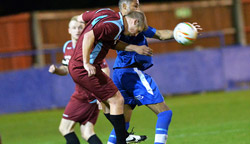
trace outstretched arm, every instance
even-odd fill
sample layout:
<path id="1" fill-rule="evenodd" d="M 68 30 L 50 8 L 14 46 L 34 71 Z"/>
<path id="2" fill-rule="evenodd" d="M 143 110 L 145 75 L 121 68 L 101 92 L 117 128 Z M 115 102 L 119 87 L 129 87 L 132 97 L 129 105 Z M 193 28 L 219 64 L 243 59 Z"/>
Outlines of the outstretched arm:
<path id="1" fill-rule="evenodd" d="M 164 40 L 171 39 L 173 38 L 173 30 L 156 30 L 156 32 L 154 36 L 152 37 L 160 40 Z"/>
<path id="2" fill-rule="evenodd" d="M 169 30 L 165 29 L 167 30 L 156 30 L 156 31 L 153 37 L 154 38 L 161 40 L 165 40 L 174 38 L 173 35 L 173 30 Z M 202 28 L 197 24 L 199 23 L 195 22 L 193 23 L 192 23 L 195 28 L 196 28 L 198 32 L 202 30 Z"/>
<path id="3" fill-rule="evenodd" d="M 145 45 L 140 46 L 131 44 L 128 44 L 122 41 L 118 40 L 114 48 L 115 50 L 128 51 L 133 51 L 138 53 L 139 54 L 148 56 L 152 56 L 152 49 L 148 47 Z"/>

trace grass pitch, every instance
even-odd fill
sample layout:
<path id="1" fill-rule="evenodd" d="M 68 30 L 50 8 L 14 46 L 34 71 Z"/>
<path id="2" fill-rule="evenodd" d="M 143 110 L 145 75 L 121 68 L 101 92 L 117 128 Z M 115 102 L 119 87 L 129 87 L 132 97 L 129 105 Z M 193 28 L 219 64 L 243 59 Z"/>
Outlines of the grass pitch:
<path id="1" fill-rule="evenodd" d="M 181 96 L 167 97 L 166 100 L 167 105 L 173 110 L 173 117 L 169 129 L 169 133 L 168 144 L 250 144 L 250 90 L 245 91 L 223 92 L 214 92 L 199 94 Z M 40 111 L 16 114 L 0 115 L 0 132 L 3 144 L 62 144 L 66 143 L 64 139 L 58 131 L 58 128 L 62 113 L 63 113 L 63 109 L 55 109 L 57 110 Z M 149 139 L 141 144 L 154 144 L 154 136 L 156 120 L 156 115 L 146 107 L 142 106 L 135 108 L 130 126 L 134 127 L 135 134 L 146 134 Z M 96 133 L 100 137 L 104 144 L 107 142 L 109 134 L 112 128 L 101 112 L 95 128 Z M 76 124 L 76 133 L 80 138 L 79 126 Z M 85 141 L 81 139 L 81 143 L 86 143 Z"/>

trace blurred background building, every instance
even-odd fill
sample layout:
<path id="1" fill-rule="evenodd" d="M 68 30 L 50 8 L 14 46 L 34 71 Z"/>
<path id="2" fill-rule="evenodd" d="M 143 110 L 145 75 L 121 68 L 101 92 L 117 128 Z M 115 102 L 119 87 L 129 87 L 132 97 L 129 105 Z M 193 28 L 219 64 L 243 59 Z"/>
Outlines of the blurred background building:
<path id="1" fill-rule="evenodd" d="M 141 9 L 145 12 L 149 25 L 158 29 L 169 29 L 173 30 L 176 25 L 181 22 L 197 22 L 202 26 L 203 30 L 197 41 L 193 45 L 187 46 L 182 46 L 173 40 L 165 41 L 158 41 L 149 39 L 149 45 L 154 51 L 155 67 L 148 71 L 156 80 L 162 92 L 167 95 L 207 91 L 224 90 L 238 88 L 249 88 L 250 72 L 250 0 L 187 0 L 183 1 L 171 0 L 140 0 Z M 65 90 L 65 85 L 73 89 L 73 85 L 70 78 L 63 78 L 50 75 L 47 71 L 48 65 L 52 63 L 60 64 L 63 56 L 62 51 L 62 45 L 71 38 L 67 30 L 69 21 L 72 16 L 81 14 L 82 12 L 103 7 L 109 7 L 118 12 L 117 0 L 95 0 L 94 2 L 89 0 L 71 0 L 70 2 L 65 0 L 56 0 L 50 1 L 38 0 L 31 4 L 27 1 L 1 0 L 0 9 L 0 78 L 1 82 L 0 89 L 0 102 L 16 99 L 18 104 L 15 108 L 6 110 L 10 103 L 0 104 L 0 113 L 20 111 L 26 111 L 32 109 L 39 109 L 64 106 L 73 90 Z M 35 94 L 41 100 L 47 99 L 48 103 L 38 102 L 31 102 L 23 108 L 21 108 L 23 99 L 28 99 Z M 111 68 L 117 52 L 111 50 L 107 56 Z M 36 94 L 40 92 L 40 96 Z"/>
<path id="2" fill-rule="evenodd" d="M 44 66 L 51 63 L 60 62 L 62 55 L 60 48 L 70 37 L 67 31 L 68 21 L 72 16 L 80 14 L 85 11 L 95 9 L 102 7 L 110 7 L 118 12 L 117 0 L 98 0 L 94 3 L 90 1 L 80 1 L 75 0 L 70 2 L 65 0 L 61 1 L 43 1 L 39 0 L 30 6 L 27 1 L 21 1 L 7 0 L 1 1 L 0 14 L 2 15 L 0 18 L 0 71 L 7 71 L 28 68 L 35 66 Z M 203 28 L 203 33 L 194 45 L 188 46 L 182 46 L 174 41 L 168 42 L 160 42 L 151 41 L 150 46 L 154 49 L 154 53 L 177 52 L 187 50 L 205 48 L 215 48 L 233 45 L 246 45 L 250 43 L 250 11 L 249 13 L 250 4 L 249 0 L 219 0 L 197 1 L 167 1 L 159 0 L 153 2 L 149 0 L 141 0 L 141 8 L 145 13 L 147 17 L 149 25 L 159 29 L 173 29 L 180 22 L 186 21 L 189 22 L 198 22 Z M 112 58 L 115 57 L 115 51 L 111 51 L 108 57 Z"/>

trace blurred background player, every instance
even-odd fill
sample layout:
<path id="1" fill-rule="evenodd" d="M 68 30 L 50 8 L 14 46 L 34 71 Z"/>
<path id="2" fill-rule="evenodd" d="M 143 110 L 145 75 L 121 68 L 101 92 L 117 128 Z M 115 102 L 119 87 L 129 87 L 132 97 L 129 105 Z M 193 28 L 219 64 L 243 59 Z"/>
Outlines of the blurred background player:
<path id="1" fill-rule="evenodd" d="M 76 88 L 74 93 L 73 93 L 69 102 L 65 109 L 59 128 L 60 133 L 64 136 L 68 144 L 76 144 L 80 143 L 79 140 L 74 132 L 74 127 L 77 122 L 81 123 L 80 124 L 81 135 L 88 143 L 93 144 L 100 144 L 102 143 L 96 135 L 94 131 L 94 125 L 96 122 L 99 112 L 98 105 L 95 101 L 88 103 L 88 97 L 92 94 L 87 92 L 83 90 L 76 84 Z M 60 67 L 56 67 L 55 65 L 51 65 L 48 72 L 55 74 L 64 76 L 68 74 L 68 64 L 71 57 L 74 51 L 75 46 L 78 39 L 81 33 L 85 26 L 84 24 L 77 21 L 77 15 L 71 19 L 69 23 L 69 27 L 68 31 L 71 36 L 71 40 L 70 40 L 65 43 L 63 48 L 64 58 Z M 103 71 L 109 76 L 110 71 L 108 66 L 105 60 L 104 60 L 101 65 Z"/>
<path id="2" fill-rule="evenodd" d="M 114 127 L 117 139 L 117 144 L 124 144 L 127 142 L 125 140 L 128 134 L 126 134 L 124 117 L 123 113 L 124 107 L 123 109 L 124 102 L 123 98 L 118 90 L 110 78 L 100 70 L 100 62 L 104 59 L 108 52 L 110 48 L 118 48 L 114 46 L 120 45 L 118 39 L 122 31 L 125 35 L 136 35 L 146 27 L 144 13 L 138 12 L 132 12 L 124 17 L 119 13 L 115 13 L 112 9 L 100 9 L 95 11 L 89 11 L 84 13 L 79 17 L 86 23 L 86 27 L 83 31 L 79 38 L 73 55 L 69 63 L 69 71 L 74 81 L 83 88 L 84 88 L 93 93 L 96 98 L 100 101 L 105 102 L 109 106 L 110 110 L 110 114 L 109 119 Z M 132 45 L 122 47 L 118 50 L 124 50 L 131 51 L 135 49 L 142 48 L 137 46 L 130 46 Z M 143 46 L 147 55 L 151 55 L 152 53 L 151 49 L 147 47 Z"/>

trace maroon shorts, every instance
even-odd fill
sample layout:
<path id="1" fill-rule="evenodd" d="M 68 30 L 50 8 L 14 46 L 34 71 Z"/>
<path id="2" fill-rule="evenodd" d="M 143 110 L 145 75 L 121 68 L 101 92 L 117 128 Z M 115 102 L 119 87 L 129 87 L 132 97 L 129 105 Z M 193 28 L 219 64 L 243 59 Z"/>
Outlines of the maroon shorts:
<path id="1" fill-rule="evenodd" d="M 95 103 L 83 102 L 83 101 L 76 98 L 77 97 L 72 96 L 70 100 L 65 109 L 63 116 L 64 119 L 73 120 L 71 121 L 79 122 L 81 124 L 85 125 L 88 121 L 94 124 L 96 123 L 98 117 L 99 111 L 97 103 Z"/>
<path id="2" fill-rule="evenodd" d="M 78 84 L 76 82 L 75 86 L 75 90 L 71 97 L 73 97 L 77 99 L 82 102 L 86 103 L 87 102 L 93 102 L 91 101 L 96 100 L 96 98 L 95 98 L 93 93 L 92 93 L 86 89 L 85 89 Z"/>
<path id="3" fill-rule="evenodd" d="M 96 73 L 94 76 L 88 77 L 88 73 L 81 64 L 75 64 L 78 62 L 72 62 L 72 59 L 71 62 L 69 64 L 69 71 L 71 76 L 76 84 L 80 85 L 83 89 L 87 89 L 89 92 L 93 93 L 95 98 L 100 101 L 104 101 L 110 98 L 115 95 L 115 94 L 118 90 L 114 83 L 113 82 L 110 77 L 109 77 L 103 72 L 102 71 L 100 66 L 98 65 L 94 65 L 96 68 Z"/>

